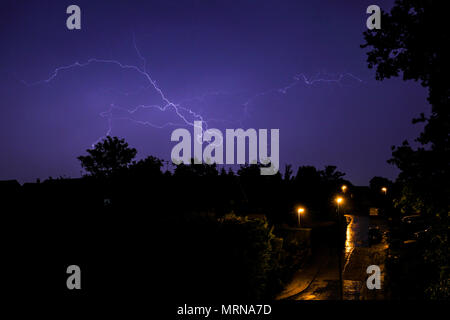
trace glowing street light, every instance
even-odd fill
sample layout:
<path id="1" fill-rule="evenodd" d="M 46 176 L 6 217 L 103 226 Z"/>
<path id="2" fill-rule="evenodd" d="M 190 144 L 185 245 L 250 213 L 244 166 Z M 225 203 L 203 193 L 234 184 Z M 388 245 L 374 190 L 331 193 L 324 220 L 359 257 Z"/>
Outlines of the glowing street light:
<path id="1" fill-rule="evenodd" d="M 341 188 L 343 193 L 345 193 L 347 190 L 347 186 L 346 185 L 342 185 L 342 187 Z"/>
<path id="2" fill-rule="evenodd" d="M 301 214 L 303 214 L 305 212 L 305 208 L 301 207 L 300 206 L 297 210 L 298 215 L 298 219 L 299 229 L 301 226 L 300 220 Z"/>
<path id="3" fill-rule="evenodd" d="M 337 206 L 337 212 L 339 216 L 339 212 L 340 204 L 345 200 L 341 197 L 336 197 L 335 202 L 336 200 Z"/>
<path id="4" fill-rule="evenodd" d="M 381 189 L 382 193 L 383 191 L 386 196 L 387 193 L 387 188 L 386 187 L 382 187 Z"/>
<path id="5" fill-rule="evenodd" d="M 338 250 L 338 261 L 339 277 L 340 297 L 341 300 L 343 300 L 343 284 L 342 273 L 341 254 L 341 250 Z M 338 234 L 340 234 L 341 230 L 341 220 L 339 215 L 339 211 L 340 205 L 344 200 L 343 198 L 338 196 L 335 200 L 337 204 L 337 214 L 338 220 L 337 224 L 338 228 Z M 339 235 L 339 239 L 338 246 L 340 249 L 340 240 L 341 240 Z"/>

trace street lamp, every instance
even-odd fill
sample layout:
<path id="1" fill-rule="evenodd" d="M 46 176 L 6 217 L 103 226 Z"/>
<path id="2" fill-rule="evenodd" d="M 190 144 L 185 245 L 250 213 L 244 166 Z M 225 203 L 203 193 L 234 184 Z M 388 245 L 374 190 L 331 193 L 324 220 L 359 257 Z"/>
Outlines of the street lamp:
<path id="1" fill-rule="evenodd" d="M 301 207 L 300 206 L 297 210 L 298 215 L 298 219 L 299 229 L 301 226 L 300 220 L 301 214 L 305 212 L 305 208 Z"/>
<path id="2" fill-rule="evenodd" d="M 343 201 L 343 198 L 341 197 L 337 197 L 335 200 L 337 204 L 337 213 L 339 217 L 339 211 L 340 205 Z"/>
<path id="3" fill-rule="evenodd" d="M 381 189 L 382 193 L 383 191 L 386 196 L 387 193 L 387 188 L 386 187 L 382 187 Z"/>
<path id="4" fill-rule="evenodd" d="M 347 186 L 346 185 L 342 185 L 342 187 L 341 188 L 343 193 L 345 193 L 347 190 Z"/>
<path id="5" fill-rule="evenodd" d="M 339 215 L 339 211 L 340 205 L 345 200 L 341 197 L 336 197 L 335 202 L 336 200 L 337 205 L 338 231 L 338 237 L 339 235 L 338 242 L 338 263 L 339 275 L 340 295 L 340 299 L 343 300 L 343 283 L 342 274 L 341 255 L 341 228 L 341 220 Z"/>

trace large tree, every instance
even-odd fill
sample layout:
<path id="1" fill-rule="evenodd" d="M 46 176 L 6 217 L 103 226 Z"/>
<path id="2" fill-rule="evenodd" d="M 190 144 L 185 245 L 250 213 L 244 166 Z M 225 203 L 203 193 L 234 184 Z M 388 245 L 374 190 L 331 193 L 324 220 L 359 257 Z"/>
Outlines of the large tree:
<path id="1" fill-rule="evenodd" d="M 449 76 L 450 64 L 448 57 L 450 57 L 450 29 L 448 25 L 448 5 L 446 1 L 430 0 L 397 0 L 390 13 L 383 12 L 381 17 L 382 25 L 380 30 L 375 29 L 364 32 L 366 43 L 361 47 L 371 49 L 368 53 L 368 68 L 376 67 L 376 78 L 380 80 L 398 76 L 402 73 L 403 79 L 419 81 L 422 85 L 428 89 L 428 98 L 431 108 L 428 117 L 423 113 L 412 122 L 425 122 L 425 127 L 417 141 L 423 145 L 414 150 L 406 140 L 401 147 L 393 147 L 393 158 L 389 161 L 396 165 L 401 171 L 397 181 L 403 184 L 405 194 L 397 200 L 397 204 L 405 213 L 410 210 L 431 214 L 440 213 L 442 217 L 447 216 L 449 208 L 450 188 L 449 190 L 450 172 L 450 80 Z"/>
<path id="2" fill-rule="evenodd" d="M 90 155 L 84 156 L 79 156 L 78 158 L 81 162 L 82 167 L 89 173 L 94 176 L 101 177 L 109 176 L 129 166 L 137 153 L 136 149 L 130 148 L 124 139 L 120 139 L 117 137 L 112 137 L 108 136 L 99 142 L 91 149 L 85 151 Z"/>
<path id="3" fill-rule="evenodd" d="M 429 90 L 428 100 L 432 106 L 431 113 L 427 118 L 423 114 L 415 121 L 426 121 L 426 127 L 420 138 L 420 142 L 425 144 L 431 143 L 433 147 L 449 149 L 449 119 L 450 79 L 449 75 L 450 69 L 450 63 L 449 59 L 450 53 L 450 29 L 448 23 L 448 14 L 449 6 L 446 1 L 434 0 L 397 0 L 390 13 L 382 12 L 382 29 L 375 29 L 364 32 L 366 43 L 362 45 L 363 48 L 370 47 L 367 60 L 369 68 L 376 67 L 376 79 L 381 80 L 387 78 L 396 77 L 402 74 L 404 80 L 413 80 L 418 81 Z"/>
<path id="4" fill-rule="evenodd" d="M 432 282 L 427 291 L 432 298 L 448 298 L 450 294 L 450 278 L 448 264 L 449 253 L 448 238 L 448 216 L 450 212 L 450 142 L 450 80 L 449 76 L 450 66 L 450 30 L 448 22 L 449 7 L 447 1 L 431 0 L 397 0 L 390 13 L 382 12 L 381 29 L 365 31 L 364 36 L 366 43 L 361 46 L 369 49 L 367 62 L 370 68 L 376 67 L 376 79 L 381 80 L 402 75 L 404 80 L 415 80 L 428 89 L 428 101 L 432 107 L 427 117 L 424 112 L 412 122 L 425 122 L 425 128 L 416 141 L 422 145 L 413 149 L 406 140 L 401 147 L 393 147 L 393 157 L 389 162 L 396 165 L 401 171 L 396 182 L 402 190 L 395 200 L 396 206 L 404 213 L 416 212 L 432 217 L 435 222 L 434 235 L 427 246 L 432 249 L 427 251 L 424 257 L 433 263 L 436 272 L 431 276 Z"/>

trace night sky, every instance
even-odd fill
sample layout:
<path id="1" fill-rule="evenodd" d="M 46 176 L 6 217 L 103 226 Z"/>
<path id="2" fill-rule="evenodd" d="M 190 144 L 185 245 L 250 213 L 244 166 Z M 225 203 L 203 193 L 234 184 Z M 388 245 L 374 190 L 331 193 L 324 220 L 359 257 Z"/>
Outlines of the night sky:
<path id="1" fill-rule="evenodd" d="M 392 145 L 399 145 L 404 139 L 413 140 L 421 130 L 420 126 L 411 124 L 411 119 L 421 112 L 427 112 L 426 91 L 416 83 L 393 79 L 380 82 L 375 80 L 375 72 L 367 67 L 365 49 L 361 49 L 367 16 L 366 9 L 374 1 L 294 1 L 274 0 L 218 1 L 212 0 L 182 1 L 63 1 L 56 1 L 2 1 L 0 11 L 0 132 L 1 138 L 0 179 L 16 179 L 23 182 L 62 176 L 79 178 L 81 168 L 77 157 L 105 134 L 122 137 L 138 150 L 138 158 L 152 155 L 168 160 L 174 143 L 170 141 L 171 132 L 180 126 L 193 130 L 170 107 L 163 111 L 151 106 L 164 106 L 161 98 L 144 76 L 135 70 L 120 68 L 118 63 L 145 69 L 169 100 L 180 105 L 180 111 L 189 122 L 195 119 L 188 110 L 202 116 L 210 125 L 225 132 L 225 128 L 280 128 L 280 168 L 286 164 L 323 166 L 329 164 L 335 165 L 356 185 L 366 185 L 374 175 L 396 178 L 397 170 L 385 161 L 390 158 Z M 66 29 L 66 7 L 76 3 L 81 9 L 81 30 Z M 92 58 L 119 62 L 92 62 L 82 67 L 71 67 L 54 72 L 59 67 L 87 63 Z M 388 12 L 394 1 L 378 0 L 376 4 Z"/>

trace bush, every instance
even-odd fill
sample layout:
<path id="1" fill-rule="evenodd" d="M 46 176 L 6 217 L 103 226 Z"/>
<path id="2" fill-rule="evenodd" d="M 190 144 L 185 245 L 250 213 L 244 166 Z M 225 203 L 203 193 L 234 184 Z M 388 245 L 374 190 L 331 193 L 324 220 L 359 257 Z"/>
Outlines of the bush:
<path id="1" fill-rule="evenodd" d="M 275 249 L 281 250 L 277 244 L 281 241 L 275 237 L 273 233 L 273 228 L 269 227 L 268 223 L 266 219 L 249 219 L 246 217 L 239 217 L 233 214 L 229 214 L 220 220 L 219 240 L 222 251 L 223 265 L 227 269 L 223 271 L 228 274 L 226 275 L 227 283 L 240 289 L 240 294 L 243 298 L 262 299 L 275 293 L 271 292 L 276 285 L 272 276 L 279 268 L 279 260 L 280 254 Z"/>
<path id="2" fill-rule="evenodd" d="M 186 222 L 181 223 L 175 234 L 177 239 L 173 244 L 176 260 L 173 265 L 182 266 L 177 273 L 175 283 L 182 287 L 179 293 L 183 296 L 193 297 L 204 300 L 236 299 L 247 300 L 255 300 L 274 297 L 280 285 L 277 274 L 280 268 L 279 264 L 281 245 L 281 239 L 275 237 L 266 219 L 250 219 L 246 217 L 240 217 L 233 214 L 229 214 L 220 219 L 199 218 Z"/>

